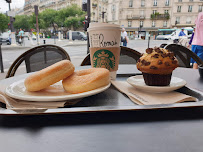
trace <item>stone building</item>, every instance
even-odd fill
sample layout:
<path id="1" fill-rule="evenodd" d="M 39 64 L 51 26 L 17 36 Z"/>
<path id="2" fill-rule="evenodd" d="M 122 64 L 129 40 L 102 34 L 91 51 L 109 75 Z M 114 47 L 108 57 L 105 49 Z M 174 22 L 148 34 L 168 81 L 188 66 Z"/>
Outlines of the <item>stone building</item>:
<path id="1" fill-rule="evenodd" d="M 203 8 L 203 0 L 174 0 L 172 10 L 171 27 L 171 28 L 176 27 L 188 27 L 195 26 L 194 22 L 199 12 L 202 12 Z"/>
<path id="2" fill-rule="evenodd" d="M 106 22 L 120 25 L 125 28 L 131 38 L 137 37 L 148 38 L 149 34 L 154 37 L 157 33 L 157 29 L 162 29 L 178 28 L 187 27 L 192 27 L 199 12 L 202 12 L 203 6 L 203 0 L 91 0 L 91 6 L 90 4 L 91 12 L 91 22 Z M 81 7 L 83 2 L 88 0 L 25 0 L 24 14 L 31 15 L 34 11 L 34 5 L 39 5 L 39 11 L 42 11 L 48 8 L 59 10 L 72 4 L 76 4 Z"/>
<path id="3" fill-rule="evenodd" d="M 82 0 L 25 0 L 24 13 L 24 14 L 28 15 L 32 15 L 30 14 L 34 13 L 34 5 L 38 5 L 39 9 L 40 12 L 45 10 L 46 9 L 50 9 L 59 10 L 68 6 L 73 5 L 71 4 L 76 4 L 81 7 L 82 5 Z"/>

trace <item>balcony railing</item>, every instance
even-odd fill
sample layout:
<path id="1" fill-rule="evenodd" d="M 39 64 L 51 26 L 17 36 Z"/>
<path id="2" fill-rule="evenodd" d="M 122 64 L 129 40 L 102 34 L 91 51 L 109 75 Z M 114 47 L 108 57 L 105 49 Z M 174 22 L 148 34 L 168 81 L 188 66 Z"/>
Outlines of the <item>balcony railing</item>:
<path id="1" fill-rule="evenodd" d="M 151 14 L 151 19 L 154 20 L 166 20 L 170 19 L 170 15 L 168 14 L 164 14 L 154 13 L 156 14 Z"/>
<path id="2" fill-rule="evenodd" d="M 58 3 L 66 2 L 65 1 L 65 0 L 59 0 Z"/>
<path id="3" fill-rule="evenodd" d="M 96 6 L 98 5 L 93 3 L 92 6 L 94 8 L 98 7 Z"/>
<path id="4" fill-rule="evenodd" d="M 139 16 L 141 15 L 127 15 L 127 19 L 132 20 L 138 20 L 143 19 L 141 20 L 145 19 L 145 16 L 143 15 Z"/>

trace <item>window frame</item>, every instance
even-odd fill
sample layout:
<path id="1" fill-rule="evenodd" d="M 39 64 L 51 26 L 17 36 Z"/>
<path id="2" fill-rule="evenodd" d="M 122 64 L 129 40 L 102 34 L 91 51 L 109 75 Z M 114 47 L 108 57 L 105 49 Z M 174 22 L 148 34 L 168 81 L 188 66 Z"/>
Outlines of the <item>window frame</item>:
<path id="1" fill-rule="evenodd" d="M 181 12 L 181 10 L 182 6 L 180 5 L 178 5 L 177 8 L 177 12 Z"/>
<path id="2" fill-rule="evenodd" d="M 144 21 L 141 20 L 140 23 L 140 27 L 143 27 L 144 25 Z"/>
<path id="3" fill-rule="evenodd" d="M 199 5 L 198 10 L 198 12 L 202 12 L 202 10 L 203 6 L 201 5 Z"/>
<path id="4" fill-rule="evenodd" d="M 153 6 L 157 6 L 158 4 L 157 0 L 154 0 L 153 2 Z"/>
<path id="5" fill-rule="evenodd" d="M 141 0 L 141 7 L 144 7 L 145 5 L 145 0 Z"/>
<path id="6" fill-rule="evenodd" d="M 192 6 L 194 5 L 188 5 L 188 12 L 192 12 Z"/>
<path id="7" fill-rule="evenodd" d="M 153 19 L 152 22 L 152 27 L 156 27 L 156 23 Z"/>
<path id="8" fill-rule="evenodd" d="M 132 27 L 132 21 L 128 21 L 128 27 Z"/>
<path id="9" fill-rule="evenodd" d="M 163 27 L 167 27 L 168 23 L 167 21 L 163 21 Z"/>
<path id="10" fill-rule="evenodd" d="M 129 0 L 129 7 L 132 8 L 133 6 L 133 0 Z"/>
<path id="11" fill-rule="evenodd" d="M 176 20 L 174 21 L 177 21 L 177 24 L 180 24 L 180 17 L 176 17 Z"/>
<path id="12" fill-rule="evenodd" d="M 170 4 L 170 0 L 166 0 L 165 2 L 165 6 L 169 6 Z"/>

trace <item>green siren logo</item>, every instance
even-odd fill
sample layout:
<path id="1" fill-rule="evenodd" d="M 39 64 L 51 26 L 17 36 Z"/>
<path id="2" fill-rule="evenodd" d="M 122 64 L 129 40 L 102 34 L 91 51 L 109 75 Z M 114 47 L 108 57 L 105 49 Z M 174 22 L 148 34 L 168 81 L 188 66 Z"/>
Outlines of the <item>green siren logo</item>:
<path id="1" fill-rule="evenodd" d="M 115 65 L 115 57 L 113 53 L 108 50 L 102 49 L 103 50 L 99 50 L 94 53 L 93 58 L 93 67 L 98 67 L 105 68 L 109 70 L 110 70 L 114 69 Z"/>

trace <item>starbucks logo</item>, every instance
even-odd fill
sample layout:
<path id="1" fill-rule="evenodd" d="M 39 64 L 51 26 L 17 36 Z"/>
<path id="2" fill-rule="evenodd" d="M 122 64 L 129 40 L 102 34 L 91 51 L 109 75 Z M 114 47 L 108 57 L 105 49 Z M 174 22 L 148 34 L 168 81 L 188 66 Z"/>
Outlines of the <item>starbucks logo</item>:
<path id="1" fill-rule="evenodd" d="M 108 50 L 102 49 L 97 51 L 96 51 L 93 56 L 93 67 L 98 67 L 105 68 L 109 70 L 113 70 L 115 66 L 115 57 L 113 53 Z"/>

